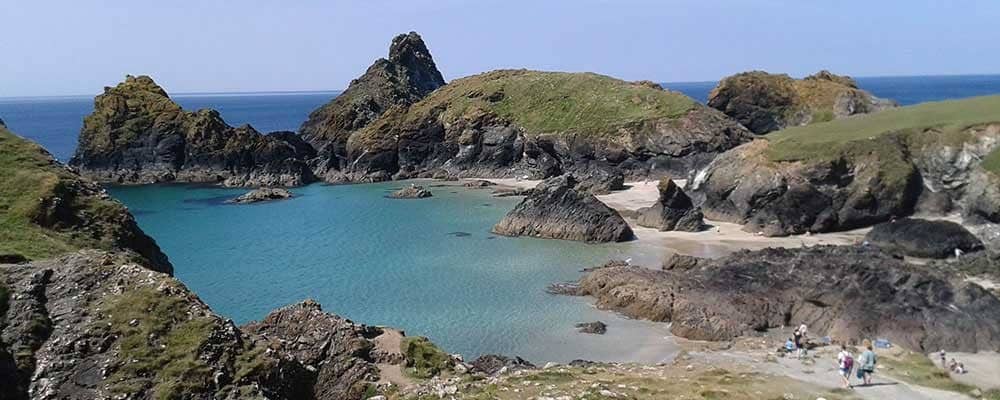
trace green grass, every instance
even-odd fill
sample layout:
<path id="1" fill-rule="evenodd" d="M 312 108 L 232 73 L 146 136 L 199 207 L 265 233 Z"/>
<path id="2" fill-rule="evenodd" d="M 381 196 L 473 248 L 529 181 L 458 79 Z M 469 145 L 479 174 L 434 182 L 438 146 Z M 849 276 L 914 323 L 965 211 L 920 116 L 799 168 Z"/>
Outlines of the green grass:
<path id="1" fill-rule="evenodd" d="M 681 94 L 591 73 L 572 73 L 517 70 L 499 70 L 456 80 L 434 92 L 411 108 L 418 116 L 427 115 L 433 107 L 447 106 L 442 116 L 445 121 L 451 122 L 460 118 L 473 119 L 484 111 L 490 111 L 525 128 L 530 134 L 569 133 L 588 135 L 616 135 L 621 128 L 661 118 L 677 118 L 694 107 L 696 102 Z"/>
<path id="2" fill-rule="evenodd" d="M 166 295 L 152 288 L 141 287 L 107 299 L 101 305 L 101 313 L 106 316 L 96 324 L 95 329 L 107 329 L 119 337 L 120 349 L 120 363 L 109 379 L 112 391 L 118 394 L 132 394 L 150 391 L 155 399 L 173 399 L 190 398 L 192 393 L 200 393 L 211 386 L 211 369 L 198 357 L 200 348 L 212 332 L 214 320 L 207 317 L 193 317 L 189 315 L 190 302 L 181 297 Z"/>
<path id="3" fill-rule="evenodd" d="M 883 357 L 879 360 L 888 368 L 888 373 L 895 377 L 906 382 L 918 385 L 966 394 L 977 388 L 952 380 L 948 372 L 936 365 L 932 361 L 922 354 L 909 352 L 896 357 Z"/>
<path id="4" fill-rule="evenodd" d="M 402 340 L 400 347 L 406 359 L 406 367 L 405 372 L 415 378 L 426 379 L 448 370 L 453 367 L 453 361 L 450 355 L 444 352 L 425 337 L 407 337 Z"/>
<path id="5" fill-rule="evenodd" d="M 926 103 L 822 123 L 790 128 L 771 133 L 766 137 L 770 142 L 768 157 L 774 161 L 796 161 L 820 159 L 831 157 L 847 149 L 875 149 L 879 139 L 890 134 L 912 136 L 921 143 L 963 140 L 963 130 L 973 126 L 1000 121 L 1000 96 L 987 96 L 968 99 Z M 991 166 L 1000 167 L 1000 155 L 991 155 Z"/>

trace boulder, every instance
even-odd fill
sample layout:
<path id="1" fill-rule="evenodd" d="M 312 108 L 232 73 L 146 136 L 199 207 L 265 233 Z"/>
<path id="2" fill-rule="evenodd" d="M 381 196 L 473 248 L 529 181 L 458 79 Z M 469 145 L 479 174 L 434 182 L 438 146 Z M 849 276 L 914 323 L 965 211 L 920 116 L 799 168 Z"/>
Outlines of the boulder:
<path id="1" fill-rule="evenodd" d="M 240 204 L 245 204 L 278 200 L 293 198 L 293 193 L 286 189 L 280 188 L 258 188 L 233 199 L 228 201 L 229 203 Z"/>
<path id="2" fill-rule="evenodd" d="M 512 358 L 500 355 L 489 354 L 481 356 L 472 362 L 470 372 L 475 373 L 481 373 L 490 376 L 498 375 L 504 372 L 513 372 L 518 370 L 531 369 L 536 369 L 535 365 L 519 357 Z"/>
<path id="3" fill-rule="evenodd" d="M 583 333 L 592 334 L 605 334 L 607 331 L 607 325 L 600 321 L 594 321 L 596 322 L 580 323 L 575 325 L 579 332 Z"/>
<path id="4" fill-rule="evenodd" d="M 127 76 L 125 81 L 114 87 L 106 87 L 104 93 L 95 98 L 93 112 L 85 118 L 77 149 L 69 163 L 85 176 L 99 181 L 123 184 L 140 184 L 162 182 L 222 183 L 227 186 L 297 186 L 312 182 L 316 179 L 306 161 L 315 156 L 315 151 L 292 131 L 263 135 L 250 126 L 232 127 L 225 122 L 217 111 L 205 109 L 192 112 L 185 111 L 167 95 L 166 91 L 147 76 Z"/>
<path id="5" fill-rule="evenodd" d="M 967 253 L 983 250 L 984 245 L 977 237 L 959 224 L 950 221 L 904 218 L 875 225 L 865 237 L 865 241 L 886 251 L 915 257 L 930 258 L 947 258 L 955 255 L 957 250 Z"/>
<path id="6" fill-rule="evenodd" d="M 642 226 L 655 228 L 661 231 L 674 231 L 672 230 L 695 232 L 703 229 L 703 216 L 700 208 L 695 207 L 690 197 L 669 178 L 662 178 L 658 184 L 659 197 L 653 206 L 637 210 L 636 223 Z"/>
<path id="7" fill-rule="evenodd" d="M 800 80 L 781 74 L 771 74 L 760 71 L 744 72 L 724 79 L 710 92 L 707 104 L 733 118 L 755 133 L 762 134 L 794 126 L 827 121 L 852 115 L 879 111 L 898 106 L 895 102 L 878 98 L 858 88 L 854 80 L 849 77 L 835 75 L 825 70 Z"/>
<path id="8" fill-rule="evenodd" d="M 432 193 L 428 190 L 421 186 L 411 184 L 410 186 L 407 186 L 393 192 L 386 197 L 397 199 L 414 199 L 432 197 Z"/>
<path id="9" fill-rule="evenodd" d="M 618 266 L 594 269 L 582 277 L 576 294 L 594 296 L 599 307 L 618 311 L 632 317 L 671 323 L 671 331 L 676 335 L 695 340 L 728 340 L 774 328 L 807 324 L 814 333 L 855 343 L 865 338 L 885 338 L 898 345 L 919 352 L 946 350 L 971 352 L 996 349 L 1000 344 L 1000 299 L 977 284 L 967 282 L 948 268 L 912 265 L 876 249 L 857 246 L 819 246 L 806 248 L 742 251 L 704 264 L 695 269 L 662 271 L 632 266 Z"/>
<path id="10" fill-rule="evenodd" d="M 619 242 L 633 239 L 633 232 L 618 212 L 603 204 L 592 194 L 580 192 L 574 188 L 578 182 L 573 177 L 566 175 L 560 178 L 543 182 L 534 189 L 512 210 L 493 227 L 493 233 L 509 236 L 528 236 L 589 242 Z"/>

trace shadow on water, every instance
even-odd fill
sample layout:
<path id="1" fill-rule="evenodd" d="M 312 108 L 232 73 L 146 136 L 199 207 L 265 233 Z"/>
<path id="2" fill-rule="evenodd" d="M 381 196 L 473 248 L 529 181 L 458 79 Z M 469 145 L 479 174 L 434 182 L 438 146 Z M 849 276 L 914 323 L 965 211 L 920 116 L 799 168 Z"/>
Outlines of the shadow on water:
<path id="1" fill-rule="evenodd" d="M 453 232 L 449 232 L 448 235 L 449 235 L 457 237 L 466 237 L 471 236 L 471 234 L 467 232 L 457 231 Z"/>

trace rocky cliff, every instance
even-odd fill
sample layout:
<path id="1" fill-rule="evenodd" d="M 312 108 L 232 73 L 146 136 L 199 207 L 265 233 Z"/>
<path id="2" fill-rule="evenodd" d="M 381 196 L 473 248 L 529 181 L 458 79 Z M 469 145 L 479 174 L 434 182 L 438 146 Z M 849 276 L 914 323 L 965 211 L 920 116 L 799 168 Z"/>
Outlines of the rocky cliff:
<path id="1" fill-rule="evenodd" d="M 350 137 L 347 143 L 347 175 L 353 180 L 380 180 L 434 175 L 544 178 L 570 172 L 584 177 L 598 170 L 620 171 L 629 177 L 670 174 L 685 176 L 693 169 L 705 165 L 717 154 L 750 140 L 752 134 L 720 112 L 701 105 L 683 95 L 642 82 L 634 83 L 590 73 L 567 73 L 518 70 L 499 70 L 456 80 L 409 107 L 396 107 Z"/>
<path id="2" fill-rule="evenodd" d="M 746 230 L 771 235 L 842 230 L 867 226 L 910 214 L 920 205 L 929 211 L 945 213 L 959 208 L 968 214 L 988 217 L 995 202 L 988 185 L 969 185 L 975 181 L 990 181 L 1000 170 L 1000 163 L 989 162 L 1000 157 L 996 151 L 1000 146 L 1000 96 L 923 104 L 817 125 L 787 129 L 734 149 L 720 156 L 696 176 L 690 185 L 703 200 L 702 208 L 707 218 L 744 224 Z"/>
<path id="3" fill-rule="evenodd" d="M 99 186 L 78 176 L 61 165 L 46 151 L 39 146 L 15 135 L 4 127 L 0 127 L 0 259 L 9 261 L 42 259 L 82 248 L 97 248 L 124 252 L 158 271 L 170 273 L 172 268 L 167 258 L 152 239 L 141 230 L 125 207 L 113 199 Z"/>
<path id="4" fill-rule="evenodd" d="M 741 73 L 724 79 L 711 91 L 707 104 L 735 119 L 755 133 L 762 134 L 790 127 L 831 120 L 857 114 L 876 112 L 897 106 L 893 101 L 878 98 L 859 88 L 853 79 L 823 71 L 802 79 L 795 79 L 783 74 L 771 74 L 759 71 Z"/>
<path id="5" fill-rule="evenodd" d="M 726 340 L 768 329 L 806 324 L 811 332 L 854 343 L 866 338 L 886 338 L 898 346 L 922 352 L 944 349 L 954 351 L 997 350 L 1000 346 L 1000 299 L 978 285 L 959 279 L 948 271 L 955 267 L 948 265 L 919 266 L 907 263 L 872 248 L 823 246 L 810 248 L 743 251 L 717 260 L 703 261 L 688 269 L 657 270 L 619 264 L 590 271 L 580 282 L 575 294 L 596 296 L 598 306 L 623 312 L 629 316 L 657 321 L 670 321 L 673 334 L 691 339 Z"/>
<path id="6" fill-rule="evenodd" d="M 311 113 L 308 119 L 300 128 L 300 134 L 318 149 L 320 156 L 314 163 L 318 174 L 327 180 L 335 182 L 345 179 L 339 171 L 346 168 L 346 144 L 351 134 L 366 126 L 394 106 L 408 106 L 416 102 L 445 83 L 421 37 L 415 31 L 410 33 L 396 36 L 392 41 L 387 58 L 378 59 L 362 76 L 352 81 L 347 89 L 334 99 Z"/>
<path id="7" fill-rule="evenodd" d="M 77 150 L 70 163 L 85 176 L 99 181 L 128 184 L 163 182 L 189 182 L 222 183 L 228 186 L 292 186 L 305 184 L 316 180 L 306 162 L 315 155 L 314 150 L 291 132 L 262 135 L 250 126 L 230 127 L 215 110 L 186 111 L 170 99 L 166 92 L 147 76 L 129 77 L 115 87 L 106 87 L 104 93 L 95 98 L 94 111 L 85 118 Z"/>

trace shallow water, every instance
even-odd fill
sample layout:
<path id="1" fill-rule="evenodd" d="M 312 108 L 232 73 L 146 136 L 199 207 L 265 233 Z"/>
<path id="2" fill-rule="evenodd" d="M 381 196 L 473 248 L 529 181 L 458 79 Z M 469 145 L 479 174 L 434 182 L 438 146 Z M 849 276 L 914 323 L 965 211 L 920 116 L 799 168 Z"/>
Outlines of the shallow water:
<path id="1" fill-rule="evenodd" d="M 611 258 L 627 257 L 635 248 L 630 244 L 589 245 L 576 242 L 495 236 L 488 229 L 519 200 L 512 198 L 492 198 L 489 191 L 426 183 L 435 195 L 430 199 L 406 200 L 384 198 L 387 193 L 405 183 L 397 183 L 337 186 L 313 185 L 293 190 L 298 196 L 290 200 L 248 205 L 232 205 L 223 203 L 245 190 L 198 186 L 168 185 L 111 188 L 112 195 L 127 204 L 144 230 L 154 237 L 175 265 L 176 276 L 219 313 L 241 323 L 262 318 L 269 310 L 311 297 L 322 303 L 325 309 L 363 323 L 399 327 L 411 335 L 426 335 L 449 351 L 472 357 L 487 353 L 518 355 L 539 362 L 578 359 L 657 362 L 668 359 L 675 350 L 666 325 L 630 320 L 594 308 L 587 299 L 548 295 L 544 290 L 549 283 L 578 279 L 580 269 L 600 264 Z M 608 335 L 577 334 L 573 324 L 601 320 L 609 325 Z"/>

